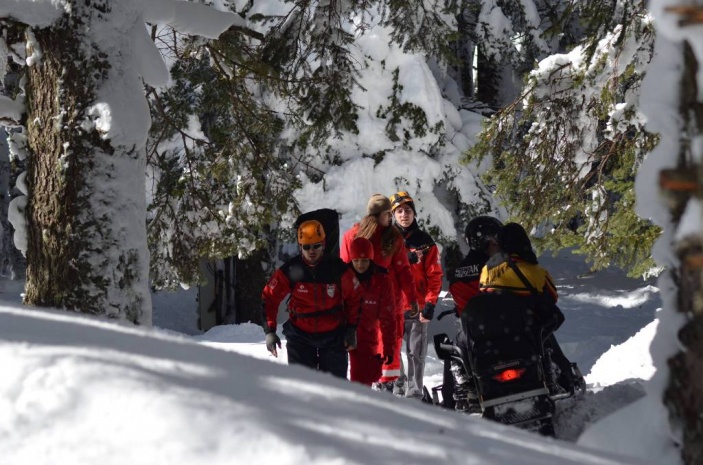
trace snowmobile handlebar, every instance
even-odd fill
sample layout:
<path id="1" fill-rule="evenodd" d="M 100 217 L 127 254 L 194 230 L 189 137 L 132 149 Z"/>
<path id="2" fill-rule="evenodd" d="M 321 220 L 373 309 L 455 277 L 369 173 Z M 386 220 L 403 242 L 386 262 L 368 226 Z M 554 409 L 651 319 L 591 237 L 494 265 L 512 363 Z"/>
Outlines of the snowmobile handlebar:
<path id="1" fill-rule="evenodd" d="M 437 320 L 441 320 L 444 317 L 450 314 L 454 314 L 456 317 L 456 310 L 454 309 L 450 309 L 452 310 L 446 310 L 442 312 L 437 316 Z"/>

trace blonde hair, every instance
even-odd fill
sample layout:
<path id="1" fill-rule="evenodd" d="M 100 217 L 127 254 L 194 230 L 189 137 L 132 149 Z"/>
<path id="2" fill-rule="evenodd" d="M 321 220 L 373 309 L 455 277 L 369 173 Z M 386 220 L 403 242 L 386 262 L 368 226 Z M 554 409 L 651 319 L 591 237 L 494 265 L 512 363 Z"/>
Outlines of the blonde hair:
<path id="1" fill-rule="evenodd" d="M 381 254 L 384 256 L 389 256 L 394 254 L 400 242 L 397 240 L 402 238 L 399 231 L 391 225 L 381 232 Z M 366 215 L 358 224 L 358 229 L 355 237 L 362 237 L 370 240 L 371 238 L 380 226 L 377 215 Z"/>

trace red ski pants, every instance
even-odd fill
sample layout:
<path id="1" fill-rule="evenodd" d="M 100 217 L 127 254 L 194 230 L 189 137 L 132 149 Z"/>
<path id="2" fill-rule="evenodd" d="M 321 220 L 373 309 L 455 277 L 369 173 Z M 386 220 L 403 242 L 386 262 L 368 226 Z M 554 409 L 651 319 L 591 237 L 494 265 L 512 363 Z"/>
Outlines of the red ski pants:
<path id="1" fill-rule="evenodd" d="M 382 364 L 382 360 L 376 350 L 372 352 L 356 349 L 349 352 L 350 372 L 350 381 L 357 382 L 369 386 L 373 383 L 378 381 L 381 376 L 382 372 L 381 368 Z"/>

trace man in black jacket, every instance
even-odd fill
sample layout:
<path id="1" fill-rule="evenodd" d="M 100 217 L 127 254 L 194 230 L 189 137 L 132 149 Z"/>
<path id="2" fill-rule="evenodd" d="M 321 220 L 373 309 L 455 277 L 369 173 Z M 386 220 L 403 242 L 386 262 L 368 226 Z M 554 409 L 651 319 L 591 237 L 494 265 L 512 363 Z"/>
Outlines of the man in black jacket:
<path id="1" fill-rule="evenodd" d="M 472 219 L 467 225 L 465 232 L 465 239 L 471 249 L 450 276 L 450 292 L 455 302 L 455 308 L 456 316 L 460 318 L 469 300 L 479 294 L 479 280 L 482 269 L 490 257 L 500 251 L 496 237 L 502 226 L 501 222 L 495 218 L 488 216 L 479 216 Z M 442 391 L 443 403 L 445 407 L 459 411 L 466 411 L 468 407 L 467 397 L 473 387 L 470 382 L 470 378 L 462 366 L 455 362 L 445 361 L 444 367 Z M 469 349 L 469 342 L 460 324 L 459 325 L 454 343 L 467 354 Z"/>

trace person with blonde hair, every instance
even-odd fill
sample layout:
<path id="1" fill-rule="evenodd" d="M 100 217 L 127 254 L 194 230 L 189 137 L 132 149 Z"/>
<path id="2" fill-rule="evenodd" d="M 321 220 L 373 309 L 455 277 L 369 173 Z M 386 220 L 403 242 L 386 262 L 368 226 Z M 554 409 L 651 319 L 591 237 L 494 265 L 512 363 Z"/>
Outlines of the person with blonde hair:
<path id="1" fill-rule="evenodd" d="M 381 194 L 373 194 L 369 200 L 367 207 L 367 214 L 357 223 L 344 234 L 340 250 L 340 257 L 346 262 L 351 261 L 351 242 L 358 237 L 364 237 L 372 242 L 374 253 L 374 262 L 381 267 L 388 269 L 393 285 L 394 305 L 396 321 L 399 333 L 402 334 L 404 323 L 402 299 L 401 293 L 404 294 L 410 307 L 410 312 L 413 316 L 417 316 L 419 312 L 419 307 L 415 289 L 415 284 L 408 260 L 403 239 L 400 233 L 392 224 L 391 204 L 389 199 Z M 394 387 L 394 382 L 400 375 L 400 349 L 398 345 L 390 363 L 384 363 L 379 386 L 386 390 L 392 391 Z"/>
<path id="2" fill-rule="evenodd" d="M 288 364 L 298 364 L 343 378 L 347 377 L 348 361 L 347 352 L 356 348 L 357 343 L 356 332 L 358 323 L 362 291 L 354 271 L 343 261 L 337 257 L 325 254 L 325 233 L 322 224 L 314 219 L 302 223 L 297 230 L 298 242 L 301 252 L 276 270 L 262 292 L 262 301 L 265 318 L 266 348 L 276 358 L 282 342 L 276 333 L 279 304 L 290 294 L 287 306 L 289 317 L 283 326 L 283 333 L 287 338 Z"/>

